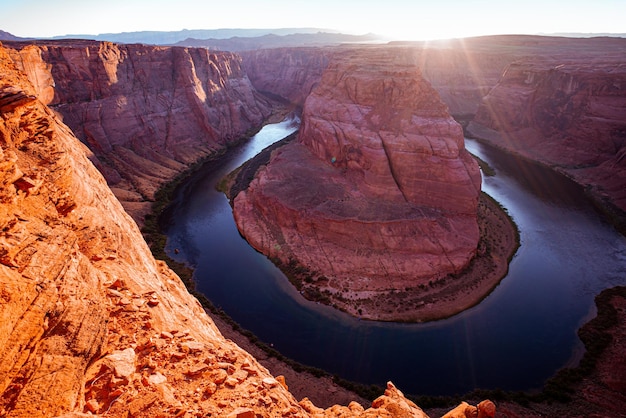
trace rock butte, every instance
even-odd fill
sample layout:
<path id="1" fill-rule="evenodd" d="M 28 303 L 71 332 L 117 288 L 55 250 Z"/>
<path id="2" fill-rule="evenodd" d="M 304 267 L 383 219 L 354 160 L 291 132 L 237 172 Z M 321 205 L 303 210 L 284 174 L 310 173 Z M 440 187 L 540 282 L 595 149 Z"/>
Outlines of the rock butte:
<path id="1" fill-rule="evenodd" d="M 477 207 L 481 181 L 478 165 L 464 148 L 462 128 L 448 113 L 435 90 L 420 76 L 419 69 L 411 58 L 388 49 L 346 53 L 330 63 L 324 72 L 320 83 L 306 99 L 301 129 L 297 140 L 278 149 L 267 166 L 260 169 L 248 188 L 233 199 L 234 216 L 241 233 L 258 250 L 286 265 L 294 261 L 319 277 L 325 286 L 345 295 L 384 292 L 418 286 L 462 270 L 474 256 L 478 242 Z"/>
<path id="2" fill-rule="evenodd" d="M 623 219 L 626 211 L 624 164 L 626 101 L 624 62 L 626 58 L 626 39 L 608 37 L 578 38 L 507 35 L 417 43 L 393 43 L 393 47 L 414 58 L 424 76 L 439 93 L 455 118 L 469 124 L 467 131 L 472 136 L 496 146 L 548 165 L 565 174 L 584 186 L 601 206 L 606 206 L 619 218 Z M 321 72 L 335 54 L 343 54 L 348 47 L 335 48 L 290 48 L 242 52 L 245 67 L 254 87 L 302 103 L 320 79 Z"/>

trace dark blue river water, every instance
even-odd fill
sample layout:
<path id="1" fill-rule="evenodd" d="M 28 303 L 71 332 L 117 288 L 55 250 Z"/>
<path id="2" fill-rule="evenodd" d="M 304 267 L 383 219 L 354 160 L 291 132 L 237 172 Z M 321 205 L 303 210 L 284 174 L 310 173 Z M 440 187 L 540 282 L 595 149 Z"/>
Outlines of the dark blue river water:
<path id="1" fill-rule="evenodd" d="M 472 140 L 466 140 L 467 148 L 495 168 L 497 175 L 483 179 L 483 189 L 503 205 L 514 219 L 521 231 L 521 246 L 511 263 L 509 274 L 480 305 L 449 319 L 423 324 L 398 324 L 361 321 L 322 305 L 304 300 L 279 270 L 247 244 L 237 231 L 227 199 L 214 188 L 219 179 L 267 146 L 297 129 L 297 121 L 288 120 L 281 123 L 267 126 L 247 143 L 231 152 L 219 161 L 208 164 L 179 190 L 168 231 L 168 250 L 171 256 L 194 267 L 197 288 L 241 325 L 290 358 L 358 382 L 380 384 L 392 381 L 407 394 L 440 395 L 461 394 L 475 388 L 500 388 L 510 390 L 529 390 L 537 388 L 559 368 L 578 363 L 583 348 L 576 334 L 577 329 L 595 314 L 593 297 L 604 288 L 626 284 L 626 240 L 597 214 L 584 196 L 580 187 L 552 171 L 518 161 Z"/>

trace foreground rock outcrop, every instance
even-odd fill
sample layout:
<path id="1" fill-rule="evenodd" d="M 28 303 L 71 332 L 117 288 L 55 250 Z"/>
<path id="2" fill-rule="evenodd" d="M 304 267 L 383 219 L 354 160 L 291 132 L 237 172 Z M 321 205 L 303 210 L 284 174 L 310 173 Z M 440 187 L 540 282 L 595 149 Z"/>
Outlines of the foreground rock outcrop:
<path id="1" fill-rule="evenodd" d="M 306 417 L 423 417 L 427 416 L 391 384 L 368 410 L 355 403 L 321 410 L 305 399 L 297 403 L 281 379 L 273 377 L 253 357 L 222 336 L 196 299 L 189 294 L 180 280 L 164 263 L 154 260 L 139 231 L 88 158 L 90 152 L 37 96 L 35 90 L 17 69 L 6 50 L 0 44 L 0 319 L 0 415 L 8 417 L 100 416 L 121 417 L 184 416 L 254 417 L 259 416 Z"/>
<path id="2" fill-rule="evenodd" d="M 104 42 L 74 40 L 36 43 L 10 43 L 10 53 L 17 66 L 27 74 L 42 101 L 63 116 L 63 121 L 94 154 L 91 158 L 125 207 L 138 222 L 150 209 L 150 202 L 158 188 L 202 158 L 219 154 L 262 124 L 271 112 L 272 105 L 253 88 L 241 66 L 241 57 L 227 52 L 211 52 L 202 48 L 162 47 L 146 45 L 122 45 Z"/>
<path id="3" fill-rule="evenodd" d="M 309 278 L 331 298 L 355 300 L 380 296 L 386 292 L 428 285 L 430 281 L 461 271 L 475 255 L 478 240 L 477 211 L 480 182 L 479 167 L 464 148 L 462 129 L 450 116 L 434 90 L 420 75 L 411 58 L 384 48 L 379 50 L 355 51 L 345 54 L 327 67 L 320 84 L 306 100 L 299 139 L 277 150 L 268 164 L 233 202 L 235 219 L 241 232 L 254 247 L 285 265 L 294 263 L 310 272 Z M 372 313 L 362 312 L 365 317 L 372 317 Z"/>

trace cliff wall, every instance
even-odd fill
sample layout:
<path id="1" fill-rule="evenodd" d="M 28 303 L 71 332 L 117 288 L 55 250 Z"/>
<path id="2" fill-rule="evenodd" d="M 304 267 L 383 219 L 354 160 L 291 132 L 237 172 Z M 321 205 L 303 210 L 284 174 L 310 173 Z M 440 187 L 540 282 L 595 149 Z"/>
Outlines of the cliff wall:
<path id="1" fill-rule="evenodd" d="M 590 187 L 594 195 L 614 205 L 622 210 L 626 210 L 626 125 L 626 69 L 624 65 L 626 41 L 619 39 L 597 39 L 595 51 L 577 50 L 564 50 L 554 56 L 523 60 L 510 65 L 498 84 L 486 97 L 468 131 L 472 135 L 487 140 L 494 145 L 549 165 L 571 177 L 579 183 Z"/>
<path id="2" fill-rule="evenodd" d="M 322 73 L 336 52 L 335 48 L 309 47 L 307 48 L 282 48 L 264 49 L 240 52 L 245 70 L 252 84 L 257 90 L 279 96 L 297 105 L 302 106 L 308 96 L 321 79 Z"/>
<path id="3" fill-rule="evenodd" d="M 146 416 L 156 409 L 169 413 L 182 408 L 189 385 L 177 385 L 187 372 L 204 392 L 197 395 L 212 399 L 213 411 L 218 411 L 219 390 L 208 376 L 221 373 L 217 362 L 225 361 L 245 375 L 231 387 L 236 388 L 250 376 L 260 385 L 270 375 L 248 355 L 224 339 L 195 299 L 189 295 L 181 281 L 162 263 L 154 260 L 137 227 L 108 188 L 103 178 L 86 157 L 90 153 L 45 105 L 37 100 L 35 91 L 14 67 L 6 51 L 1 48 L 0 126 L 2 201 L 0 217 L 0 293 L 2 297 L 0 347 L 0 416 L 49 417 L 72 411 L 101 413 L 108 410 L 117 417 L 130 410 L 133 416 Z M 284 388 L 267 388 L 276 396 L 275 406 L 281 408 L 298 407 Z M 225 401 L 244 389 L 233 390 L 222 385 Z"/>
<path id="4" fill-rule="evenodd" d="M 240 56 L 225 52 L 213 52 L 200 48 L 162 47 L 143 45 L 124 45 L 91 41 L 59 41 L 35 44 L 12 43 L 9 52 L 17 66 L 27 74 L 42 101 L 61 115 L 64 122 L 93 153 L 92 159 L 125 207 L 138 221 L 148 212 L 156 190 L 199 159 L 218 154 L 261 125 L 271 112 L 271 104 L 256 92 L 242 69 Z"/>
<path id="5" fill-rule="evenodd" d="M 346 51 L 327 67 L 321 81 L 305 102 L 302 126 L 297 141 L 277 149 L 268 165 L 260 170 L 247 189 L 234 198 L 234 215 L 240 231 L 252 245 L 260 251 L 287 264 L 294 261 L 316 275 L 319 286 L 336 298 L 356 299 L 421 285 L 463 269 L 476 252 L 478 238 L 477 209 L 480 181 L 478 166 L 464 148 L 462 128 L 450 116 L 436 92 L 421 76 L 412 58 L 388 48 Z"/>

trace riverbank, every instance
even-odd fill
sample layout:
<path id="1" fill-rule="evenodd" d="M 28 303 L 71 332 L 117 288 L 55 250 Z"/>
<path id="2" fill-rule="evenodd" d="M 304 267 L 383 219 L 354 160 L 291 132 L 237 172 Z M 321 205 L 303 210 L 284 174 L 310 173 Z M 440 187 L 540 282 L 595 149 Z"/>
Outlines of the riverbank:
<path id="1" fill-rule="evenodd" d="M 318 399 L 325 399 L 335 393 L 335 389 L 329 389 L 329 383 L 336 380 L 327 373 L 317 370 L 310 372 L 302 372 L 303 368 L 311 370 L 288 359 L 266 346 L 249 332 L 241 329 L 237 324 L 227 318 L 223 312 L 217 312 L 213 311 L 211 315 L 216 321 L 222 332 L 241 346 L 262 360 L 261 362 L 276 375 L 285 375 L 288 384 L 293 390 L 297 398 L 318 396 Z M 443 398 L 434 399 L 437 405 L 453 405 L 456 401 Z M 432 399 L 426 402 L 421 398 L 415 399 L 419 405 L 429 408 L 433 406 Z M 510 399 L 512 395 L 514 399 L 516 394 L 510 395 L 496 390 L 497 398 L 490 395 L 495 400 L 501 400 L 503 396 Z M 198 295 L 197 291 L 192 293 L 196 294 L 203 304 L 209 303 L 203 295 Z M 304 387 L 302 394 L 296 394 L 297 387 Z M 348 391 L 347 399 L 356 399 L 356 395 L 350 396 Z M 522 401 L 529 402 L 529 397 L 522 397 Z M 291 374 L 279 370 L 292 370 Z M 332 403 L 341 403 L 341 400 L 333 400 Z M 255 351 L 256 347 L 261 350 L 259 354 Z M 224 315 L 225 321 L 220 320 Z M 315 402 L 321 406 L 322 402 Z M 372 399 L 369 395 L 365 397 Z"/>
<path id="2" fill-rule="evenodd" d="M 549 162 L 537 155 L 533 156 L 521 149 L 513 147 L 509 141 L 503 141 L 500 133 L 484 127 L 480 125 L 472 123 L 471 125 L 463 125 L 464 133 L 467 138 L 470 138 L 527 162 L 528 163 L 547 168 L 564 176 L 582 187 L 586 196 L 594 205 L 597 211 L 608 220 L 620 234 L 626 236 L 626 211 L 617 204 L 603 189 L 601 185 L 590 182 L 585 182 L 584 177 L 582 178 L 576 175 L 577 172 L 585 171 L 585 168 L 577 167 L 568 167 Z"/>

